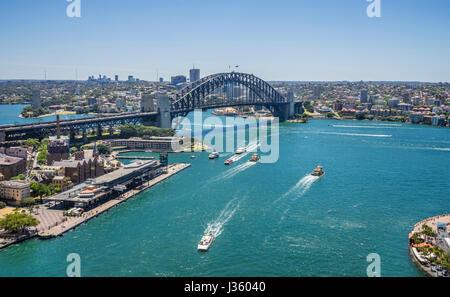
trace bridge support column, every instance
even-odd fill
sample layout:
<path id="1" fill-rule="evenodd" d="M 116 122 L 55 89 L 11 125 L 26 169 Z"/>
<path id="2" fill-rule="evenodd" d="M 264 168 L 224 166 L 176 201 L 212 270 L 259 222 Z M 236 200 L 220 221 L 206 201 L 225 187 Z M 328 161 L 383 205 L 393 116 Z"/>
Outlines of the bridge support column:
<path id="1" fill-rule="evenodd" d="M 171 124 L 170 103 L 170 98 L 165 94 L 160 93 L 156 95 L 157 103 L 158 116 L 157 117 L 157 126 L 161 128 L 171 128 Z"/>
<path id="2" fill-rule="evenodd" d="M 279 118 L 279 122 L 283 122 L 287 120 L 291 117 L 291 113 L 293 115 L 294 110 L 293 105 L 293 103 L 291 106 L 291 103 L 284 103 L 286 104 L 282 104 L 275 108 L 275 110 L 273 113 L 274 116 Z M 292 110 L 291 108 L 292 106 Z"/>

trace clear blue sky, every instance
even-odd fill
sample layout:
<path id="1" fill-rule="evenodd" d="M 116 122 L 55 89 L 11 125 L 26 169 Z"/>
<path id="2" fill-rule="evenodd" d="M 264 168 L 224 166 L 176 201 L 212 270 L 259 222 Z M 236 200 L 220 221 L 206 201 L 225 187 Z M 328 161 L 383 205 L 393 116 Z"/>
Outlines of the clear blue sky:
<path id="1" fill-rule="evenodd" d="M 86 79 L 90 75 L 105 74 L 110 77 L 117 73 L 123 80 L 130 74 L 142 79 L 155 80 L 157 71 L 165 80 L 176 74 L 187 74 L 194 63 L 204 75 L 228 70 L 228 65 L 241 65 L 240 71 L 254 74 L 266 80 L 367 80 L 450 81 L 450 0 L 381 0 L 381 18 L 368 18 L 366 14 L 367 0 L 166 0 L 81 0 L 81 18 L 67 18 L 65 9 L 69 3 L 64 0 L 0 0 L 0 79 L 42 79 L 46 68 L 48 79 L 75 79 L 76 68 L 80 79 Z"/>

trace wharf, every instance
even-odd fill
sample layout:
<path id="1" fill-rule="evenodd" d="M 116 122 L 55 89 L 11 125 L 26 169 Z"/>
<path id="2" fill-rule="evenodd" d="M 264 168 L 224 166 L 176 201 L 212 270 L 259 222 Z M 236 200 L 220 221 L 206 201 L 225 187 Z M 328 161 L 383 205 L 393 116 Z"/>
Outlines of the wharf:
<path id="1" fill-rule="evenodd" d="M 40 231 L 37 236 L 42 239 L 47 239 L 57 237 L 73 229 L 106 211 L 129 199 L 174 175 L 191 166 L 192 164 L 180 163 L 168 165 L 168 172 L 160 175 L 138 187 L 138 188 L 127 191 L 117 198 L 108 201 L 91 210 L 84 213 L 79 217 L 66 217 L 66 220 L 62 223 L 45 230 Z"/>

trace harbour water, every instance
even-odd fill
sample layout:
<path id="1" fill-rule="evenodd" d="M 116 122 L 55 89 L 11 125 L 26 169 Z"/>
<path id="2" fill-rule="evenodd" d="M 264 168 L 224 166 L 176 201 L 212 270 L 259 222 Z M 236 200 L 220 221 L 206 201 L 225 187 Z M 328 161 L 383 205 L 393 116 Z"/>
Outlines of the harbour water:
<path id="1" fill-rule="evenodd" d="M 197 158 L 191 159 L 191 153 L 169 155 L 170 163 L 179 162 L 192 163 L 192 167 L 146 191 L 62 237 L 46 241 L 31 240 L 0 251 L 0 276 L 66 276 L 67 254 L 77 253 L 81 256 L 81 276 L 365 276 L 368 263 L 365 258 L 372 252 L 381 255 L 381 276 L 424 276 L 410 258 L 408 248 L 408 234 L 415 223 L 425 218 L 450 212 L 450 129 L 438 128 L 398 123 L 314 120 L 306 124 L 281 124 L 279 133 L 280 155 L 278 163 L 246 165 L 251 154 L 227 167 L 223 162 L 233 154 L 222 154 L 219 159 L 208 160 L 208 152 L 194 153 Z M 218 236 L 208 253 L 199 253 L 196 249 L 198 241 L 207 229 Z M 320 178 L 307 176 L 320 163 L 327 174 Z"/>

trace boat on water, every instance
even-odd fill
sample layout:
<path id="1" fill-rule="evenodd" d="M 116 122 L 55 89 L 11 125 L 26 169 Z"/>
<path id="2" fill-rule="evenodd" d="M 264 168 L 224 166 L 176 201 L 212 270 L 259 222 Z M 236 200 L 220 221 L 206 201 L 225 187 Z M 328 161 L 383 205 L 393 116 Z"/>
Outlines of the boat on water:
<path id="1" fill-rule="evenodd" d="M 209 155 L 209 159 L 215 159 L 220 157 L 218 156 L 220 156 L 218 152 L 213 152 Z"/>
<path id="2" fill-rule="evenodd" d="M 254 153 L 249 161 L 252 162 L 258 162 L 260 159 L 259 155 L 256 153 Z"/>
<path id="3" fill-rule="evenodd" d="M 199 243 L 198 244 L 198 251 L 208 251 L 208 250 L 212 244 L 215 238 L 214 235 L 210 234 L 204 234 Z"/>
<path id="4" fill-rule="evenodd" d="M 318 165 L 311 174 L 313 176 L 321 176 L 325 174 L 325 172 L 321 166 L 319 165 Z"/>
<path id="5" fill-rule="evenodd" d="M 246 148 L 244 147 L 240 148 L 238 148 L 235 153 L 235 154 L 239 154 L 238 155 L 246 152 Z"/>
<path id="6" fill-rule="evenodd" d="M 230 158 L 231 159 L 227 159 L 224 163 L 226 165 L 231 165 L 229 164 L 233 163 L 234 160 Z"/>
<path id="7" fill-rule="evenodd" d="M 191 159 L 195 159 L 196 157 L 197 156 L 193 155 L 192 154 Z"/>

